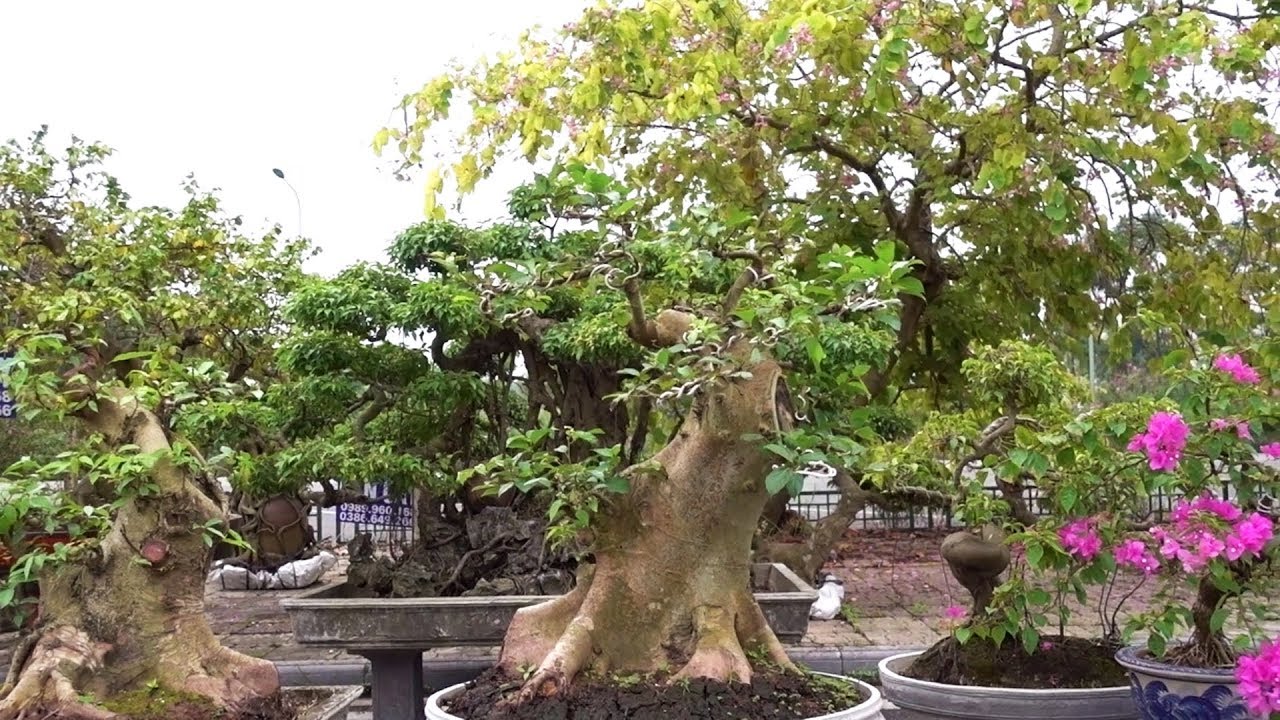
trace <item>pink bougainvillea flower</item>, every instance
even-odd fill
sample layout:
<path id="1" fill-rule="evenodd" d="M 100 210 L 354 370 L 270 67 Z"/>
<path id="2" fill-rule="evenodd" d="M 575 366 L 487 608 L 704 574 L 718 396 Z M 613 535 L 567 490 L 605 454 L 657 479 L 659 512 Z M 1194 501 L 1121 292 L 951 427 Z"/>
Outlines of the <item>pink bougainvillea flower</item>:
<path id="1" fill-rule="evenodd" d="M 1217 432 L 1233 430 L 1240 439 L 1245 440 L 1252 440 L 1251 430 L 1248 422 L 1225 419 L 1215 419 L 1210 422 L 1210 430 Z"/>
<path id="2" fill-rule="evenodd" d="M 1143 452 L 1147 455 L 1151 469 L 1158 471 L 1171 471 L 1177 468 L 1189 433 L 1189 428 L 1178 413 L 1160 411 L 1152 415 L 1145 432 L 1134 435 L 1128 446 L 1128 451 Z"/>
<path id="3" fill-rule="evenodd" d="M 1198 497 L 1187 505 L 1191 511 L 1211 514 L 1229 522 L 1234 522 L 1242 516 L 1242 510 L 1234 503 L 1228 500 L 1220 499 L 1206 493 Z"/>
<path id="4" fill-rule="evenodd" d="M 1270 717 L 1272 713 L 1280 713 L 1280 642 L 1272 640 L 1261 644 L 1257 652 L 1251 655 L 1243 655 L 1238 659 L 1235 674 L 1238 683 L 1238 691 L 1252 715 L 1262 718 Z"/>
<path id="5" fill-rule="evenodd" d="M 1253 555 L 1261 553 L 1274 536 L 1274 526 L 1272 521 L 1267 517 L 1258 513 L 1251 513 L 1239 523 L 1235 524 L 1225 539 L 1226 554 L 1228 559 L 1233 561 L 1247 555 Z"/>
<path id="6" fill-rule="evenodd" d="M 1102 547 L 1102 541 L 1096 529 L 1094 520 L 1090 518 L 1084 518 L 1073 521 L 1059 530 L 1059 538 L 1064 548 L 1070 554 L 1084 561 L 1090 561 L 1098 555 Z"/>
<path id="7" fill-rule="evenodd" d="M 1229 375 L 1238 383 L 1247 384 L 1256 384 L 1260 382 L 1260 376 L 1256 369 L 1249 365 L 1237 354 L 1224 354 L 1218 356 L 1213 363 L 1213 368 Z"/>
<path id="8" fill-rule="evenodd" d="M 1265 444 L 1260 447 L 1260 451 L 1267 456 L 1274 459 L 1280 459 L 1280 442 L 1275 442 L 1271 443 Z"/>
<path id="9" fill-rule="evenodd" d="M 1153 527 L 1150 532 L 1159 545 L 1158 554 L 1166 559 L 1179 561 L 1186 573 L 1198 573 L 1212 561 L 1219 558 L 1235 561 L 1243 557 L 1261 554 L 1275 534 L 1274 525 L 1270 519 L 1258 513 L 1244 514 L 1235 502 L 1215 498 L 1207 494 L 1191 500 L 1181 500 L 1174 508 L 1169 525 Z M 1137 550 L 1123 547 L 1116 549 L 1117 563 Z"/>
<path id="10" fill-rule="evenodd" d="M 1140 570 L 1146 575 L 1155 574 L 1159 568 L 1159 560 L 1147 547 L 1141 540 L 1129 539 L 1120 544 L 1114 551 L 1115 560 L 1119 565 L 1131 567 Z"/>
<path id="11" fill-rule="evenodd" d="M 944 616 L 950 620 L 961 620 L 968 616 L 968 609 L 960 605 L 951 605 L 944 609 Z"/>

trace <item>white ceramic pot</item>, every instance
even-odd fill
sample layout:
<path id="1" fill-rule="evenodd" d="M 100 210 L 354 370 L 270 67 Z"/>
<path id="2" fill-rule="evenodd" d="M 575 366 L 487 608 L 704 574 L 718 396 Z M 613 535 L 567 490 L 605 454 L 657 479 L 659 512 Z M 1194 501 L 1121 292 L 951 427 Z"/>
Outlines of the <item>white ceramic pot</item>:
<path id="1" fill-rule="evenodd" d="M 868 699 L 851 708 L 805 720 L 884 720 L 881 712 L 882 698 L 880 692 L 874 687 L 856 679 L 822 673 L 814 673 L 823 676 L 844 680 L 859 687 L 863 694 L 867 695 Z M 466 689 L 466 683 L 455 685 L 437 692 L 428 697 L 426 705 L 426 720 L 465 720 L 442 709 L 442 704 L 459 695 Z"/>
<path id="2" fill-rule="evenodd" d="M 921 652 L 911 652 L 888 657 L 879 662 L 881 686 L 886 700 L 897 706 L 911 709 L 934 718 L 1000 720 L 1024 720 L 1031 717 L 1040 720 L 1134 720 L 1139 717 L 1129 686 L 1088 689 L 1031 689 L 952 685 L 919 680 L 902 674 Z"/>
<path id="3" fill-rule="evenodd" d="M 1120 650 L 1116 656 L 1117 661 L 1129 670 L 1133 697 L 1143 720 L 1179 720 L 1185 717 L 1203 718 L 1207 720 L 1233 720 L 1251 717 L 1243 700 L 1238 694 L 1236 681 L 1232 669 L 1203 669 L 1168 665 L 1152 658 L 1143 649 L 1128 647 Z"/>

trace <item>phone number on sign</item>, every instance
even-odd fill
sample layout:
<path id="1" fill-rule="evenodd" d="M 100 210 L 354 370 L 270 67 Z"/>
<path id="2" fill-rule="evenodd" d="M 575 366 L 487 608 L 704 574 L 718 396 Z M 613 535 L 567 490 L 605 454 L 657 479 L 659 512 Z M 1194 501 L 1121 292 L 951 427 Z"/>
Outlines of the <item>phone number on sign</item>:
<path id="1" fill-rule="evenodd" d="M 413 524 L 413 512 L 412 507 L 406 504 L 341 504 L 338 509 L 338 521 L 347 522 L 378 525 L 391 525 L 408 526 Z"/>
<path id="2" fill-rule="evenodd" d="M 11 419 L 17 417 L 18 412 L 17 407 L 11 394 L 3 385 L 0 385 L 0 419 Z"/>

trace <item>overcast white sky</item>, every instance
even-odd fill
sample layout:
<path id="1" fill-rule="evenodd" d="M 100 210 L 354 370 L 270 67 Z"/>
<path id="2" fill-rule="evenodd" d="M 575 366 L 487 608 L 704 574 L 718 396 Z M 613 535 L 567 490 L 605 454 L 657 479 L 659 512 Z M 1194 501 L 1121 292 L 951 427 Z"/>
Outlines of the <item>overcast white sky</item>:
<path id="1" fill-rule="evenodd" d="M 44 123 L 61 139 L 72 133 L 110 145 L 117 151 L 110 167 L 139 203 L 179 204 L 183 177 L 193 172 L 205 188 L 220 188 L 226 208 L 254 225 L 281 224 L 289 234 L 297 231 L 294 195 L 270 170 L 279 166 L 301 196 L 303 232 L 324 250 L 310 269 L 328 273 L 359 259 L 378 259 L 397 231 L 422 218 L 422 181 L 395 182 L 387 160 L 375 158 L 369 144 L 375 132 L 392 118 L 391 109 L 404 93 L 416 89 L 453 57 L 467 58 L 504 47 L 530 24 L 556 26 L 574 18 L 588 0 L 365 0 L 361 2 L 154 0 L 120 2 L 53 0 L 4 0 L 0 12 L 5 38 L 0 44 L 0 138 L 24 137 Z M 508 182 L 523 178 L 524 168 L 513 167 L 504 178 L 496 178 L 463 207 L 467 218 L 481 219 L 501 214 Z"/>

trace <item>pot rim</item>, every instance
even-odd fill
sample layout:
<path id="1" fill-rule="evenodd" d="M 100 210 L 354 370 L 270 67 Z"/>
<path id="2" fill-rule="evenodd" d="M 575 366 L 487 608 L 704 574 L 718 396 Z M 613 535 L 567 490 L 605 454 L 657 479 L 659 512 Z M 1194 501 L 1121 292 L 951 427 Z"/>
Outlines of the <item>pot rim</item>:
<path id="1" fill-rule="evenodd" d="M 858 709 L 879 709 L 883 701 L 882 695 L 878 688 L 858 679 L 849 676 L 818 672 L 811 672 L 815 675 L 843 680 L 854 685 L 867 694 L 868 698 L 853 706 L 828 714 L 806 718 L 803 720 L 827 720 L 840 717 L 845 714 Z M 430 695 L 427 699 L 427 709 L 436 711 L 442 714 L 447 712 L 440 707 L 440 701 L 451 697 L 458 692 L 466 688 L 469 683 L 459 683 L 440 690 Z"/>
<path id="2" fill-rule="evenodd" d="M 1129 684 L 1095 688 L 1009 688 L 975 685 L 956 685 L 916 679 L 898 673 L 889 666 L 897 661 L 918 656 L 925 651 L 913 651 L 886 657 L 879 662 L 877 668 L 882 677 L 888 676 L 903 683 L 939 690 L 962 694 L 966 691 L 977 693 L 995 693 L 1012 697 L 1038 698 L 1042 699 L 1096 696 L 1116 692 L 1121 689 L 1126 693 L 1131 692 Z"/>
<path id="3" fill-rule="evenodd" d="M 1234 670 L 1229 668 L 1202 668 L 1169 664 L 1150 657 L 1147 648 L 1140 646 L 1126 646 L 1117 651 L 1115 660 L 1131 672 L 1140 672 L 1163 678 L 1210 682 L 1217 684 L 1235 684 Z"/>

